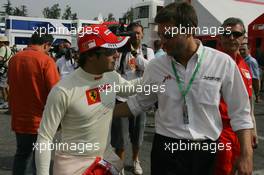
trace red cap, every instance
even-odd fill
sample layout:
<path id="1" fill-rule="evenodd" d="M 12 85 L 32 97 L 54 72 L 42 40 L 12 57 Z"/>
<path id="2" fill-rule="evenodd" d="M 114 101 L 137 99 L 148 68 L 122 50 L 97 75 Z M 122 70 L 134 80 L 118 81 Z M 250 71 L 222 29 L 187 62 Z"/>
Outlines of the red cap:
<path id="1" fill-rule="evenodd" d="M 85 26 L 83 29 L 79 34 L 78 43 L 78 45 L 80 53 L 82 53 L 91 49 L 99 47 L 106 48 L 111 48 L 116 49 L 114 48 L 119 48 L 125 45 L 129 38 L 130 37 L 117 36 L 110 31 L 107 27 L 108 26 L 97 24 L 99 25 Z"/>

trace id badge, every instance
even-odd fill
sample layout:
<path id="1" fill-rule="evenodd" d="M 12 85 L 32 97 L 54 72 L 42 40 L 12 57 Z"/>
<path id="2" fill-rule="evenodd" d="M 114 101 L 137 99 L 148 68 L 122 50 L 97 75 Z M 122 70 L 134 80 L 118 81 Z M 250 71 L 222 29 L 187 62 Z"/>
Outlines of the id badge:
<path id="1" fill-rule="evenodd" d="M 189 124 L 189 122 L 188 111 L 186 102 L 184 99 L 183 110 L 183 120 L 184 124 Z"/>

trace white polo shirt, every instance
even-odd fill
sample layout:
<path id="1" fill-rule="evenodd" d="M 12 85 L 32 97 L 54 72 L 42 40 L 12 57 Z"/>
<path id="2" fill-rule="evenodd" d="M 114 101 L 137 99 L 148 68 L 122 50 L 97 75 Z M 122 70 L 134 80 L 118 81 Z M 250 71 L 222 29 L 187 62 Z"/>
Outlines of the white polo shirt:
<path id="1" fill-rule="evenodd" d="M 165 85 L 165 92 L 152 93 L 151 95 L 138 94 L 130 98 L 127 102 L 130 109 L 135 117 L 142 111 L 146 111 L 158 100 L 159 106 L 155 116 L 156 133 L 169 137 L 179 139 L 202 140 L 208 139 L 217 140 L 222 130 L 222 123 L 219 109 L 220 97 L 223 97 L 228 106 L 228 113 L 231 119 L 231 125 L 234 131 L 244 129 L 253 128 L 253 124 L 250 115 L 250 107 L 249 98 L 241 76 L 235 62 L 228 55 L 211 48 L 205 47 L 199 42 L 199 46 L 197 51 L 189 60 L 186 68 L 175 61 L 175 66 L 180 78 L 184 83 L 186 88 L 197 63 L 198 57 L 200 57 L 204 48 L 204 57 L 200 68 L 186 97 L 186 101 L 188 108 L 189 124 L 184 124 L 183 119 L 183 99 L 178 87 L 171 63 L 175 59 L 167 55 L 151 60 L 145 70 L 143 77 L 143 85 L 153 84 L 160 85 Z"/>

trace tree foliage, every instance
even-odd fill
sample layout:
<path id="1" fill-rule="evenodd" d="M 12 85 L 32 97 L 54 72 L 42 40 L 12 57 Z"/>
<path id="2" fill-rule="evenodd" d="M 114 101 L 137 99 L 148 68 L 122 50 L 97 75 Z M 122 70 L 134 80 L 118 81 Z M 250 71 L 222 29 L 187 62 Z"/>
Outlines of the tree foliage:
<path id="1" fill-rule="evenodd" d="M 73 20 L 77 19 L 77 13 L 72 13 L 71 7 L 68 5 L 67 5 L 62 17 L 62 19 L 66 19 L 67 20 L 72 19 Z"/>
<path id="2" fill-rule="evenodd" d="M 61 10 L 58 3 L 56 4 L 55 4 L 51 7 L 45 7 L 42 12 L 44 17 L 46 18 L 55 19 L 59 19 L 61 15 Z"/>
<path id="3" fill-rule="evenodd" d="M 123 14 L 123 17 L 126 21 L 127 24 L 131 23 L 132 21 L 133 23 L 133 8 L 131 8 L 126 11 L 128 12 L 125 12 L 124 16 Z"/>
<path id="4" fill-rule="evenodd" d="M 107 19 L 104 21 L 116 21 L 115 17 L 114 17 L 113 13 L 109 13 Z"/>
<path id="5" fill-rule="evenodd" d="M 22 7 L 15 7 L 13 10 L 13 11 L 12 15 L 17 16 L 27 16 L 27 7 L 24 5 L 20 6 Z"/>
<path id="6" fill-rule="evenodd" d="M 7 3 L 2 6 L 4 9 L 3 13 L 2 11 L 1 14 L 2 15 L 4 16 L 5 15 L 12 15 L 13 13 L 13 8 L 11 3 L 10 0 L 7 0 Z"/>
<path id="7" fill-rule="evenodd" d="M 24 5 L 23 5 L 19 7 L 12 7 L 12 2 L 11 4 L 10 0 L 7 0 L 7 3 L 2 5 L 2 6 L 4 10 L 5 11 L 1 11 L 0 14 L 2 16 L 8 15 L 21 16 L 27 16 L 27 7 Z"/>

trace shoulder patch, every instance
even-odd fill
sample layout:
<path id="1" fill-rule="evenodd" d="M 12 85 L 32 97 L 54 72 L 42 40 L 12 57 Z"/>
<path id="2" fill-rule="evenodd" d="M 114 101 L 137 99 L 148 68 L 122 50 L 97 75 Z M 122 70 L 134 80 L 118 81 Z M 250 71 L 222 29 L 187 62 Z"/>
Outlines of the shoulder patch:
<path id="1" fill-rule="evenodd" d="M 244 77 L 248 79 L 252 79 L 252 78 L 249 71 L 246 69 L 240 68 L 241 72 Z"/>

